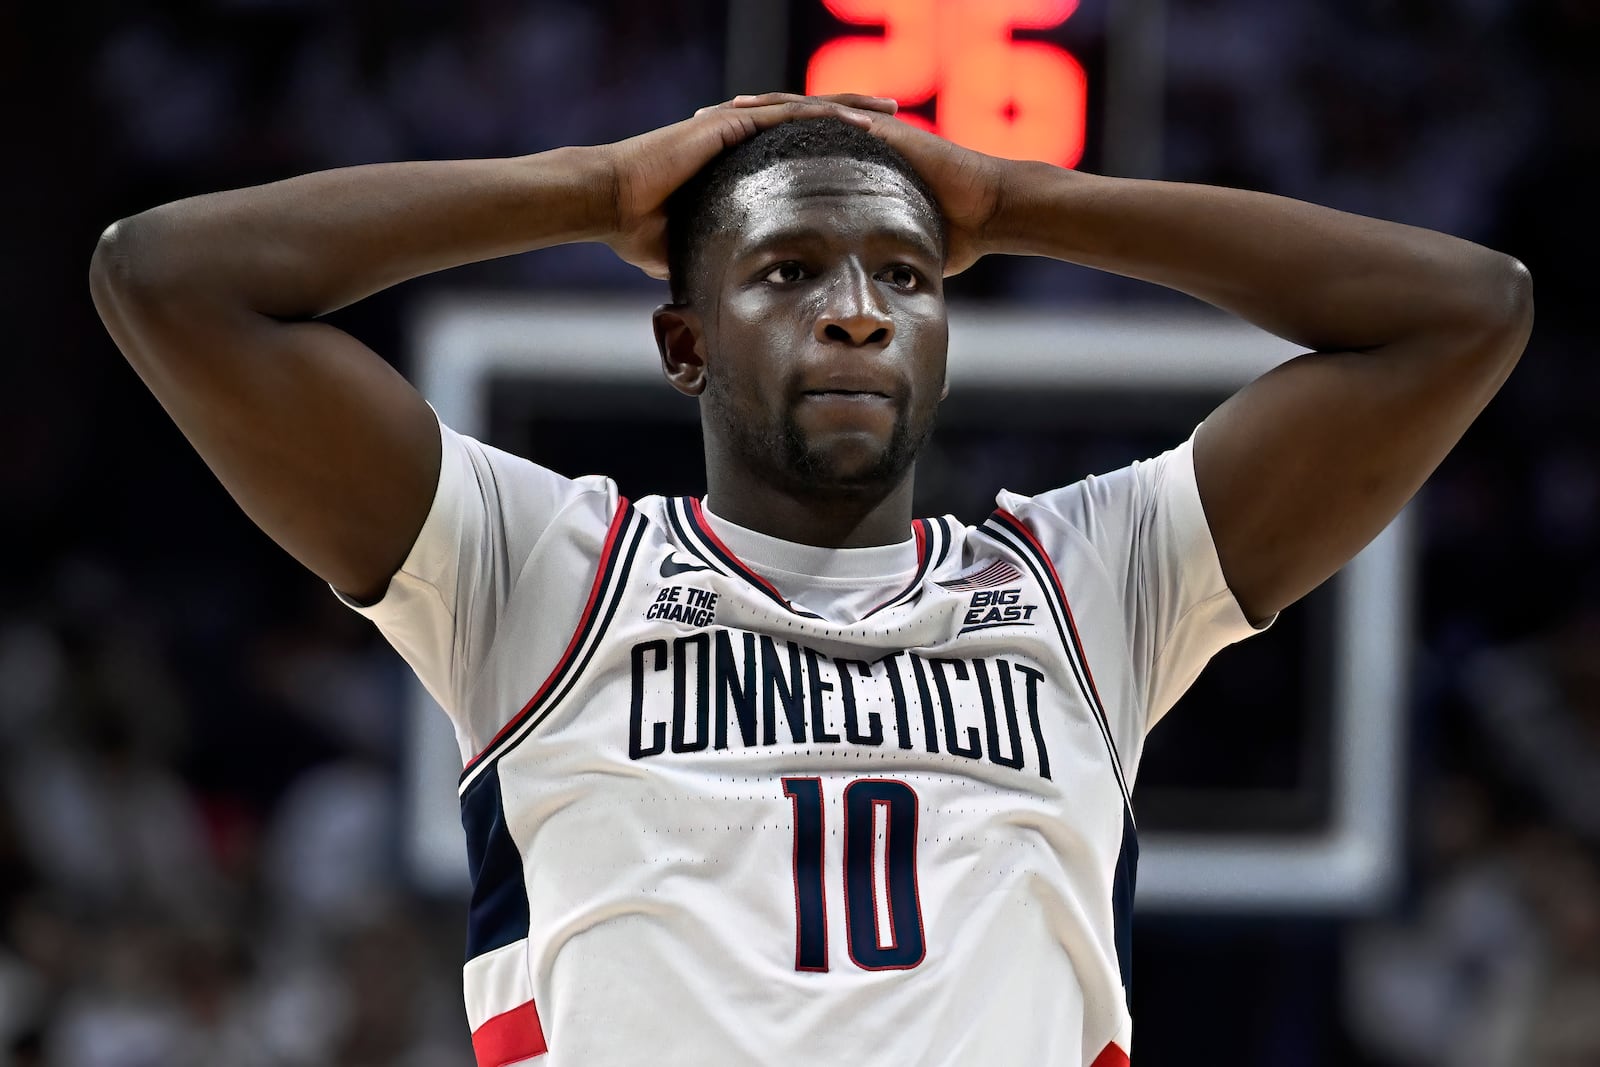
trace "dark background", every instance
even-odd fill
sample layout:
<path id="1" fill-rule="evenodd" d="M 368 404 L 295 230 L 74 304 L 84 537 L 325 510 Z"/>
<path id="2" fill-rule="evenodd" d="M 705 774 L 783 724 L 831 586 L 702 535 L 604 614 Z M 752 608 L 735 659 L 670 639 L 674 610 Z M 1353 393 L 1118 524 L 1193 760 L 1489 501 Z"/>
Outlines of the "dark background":
<path id="1" fill-rule="evenodd" d="M 0 585 L 0 1055 L 14 1064 L 132 1067 L 148 1064 L 467 1065 L 459 985 L 461 904 L 411 894 L 400 866 L 396 760 L 404 669 L 375 636 L 247 523 L 123 362 L 90 307 L 85 274 L 97 234 L 114 219 L 177 197 L 356 162 L 519 153 L 627 137 L 724 98 L 725 5 L 715 2 L 136 0 L 0 7 L 0 69 L 10 149 L 0 170 L 0 295 L 8 337 L 0 486 L 9 569 Z M 1140 1064 L 1341 1065 L 1600 1063 L 1600 569 L 1593 549 L 1600 496 L 1590 311 L 1600 130 L 1600 8 L 1580 0 L 1371 0 L 1315 5 L 1252 0 L 1169 0 L 1162 177 L 1258 188 L 1455 233 L 1519 256 L 1534 273 L 1539 320 L 1522 367 L 1422 494 L 1406 891 L 1380 913 L 1351 919 L 1146 917 L 1136 932 L 1136 1046 Z M 334 318 L 404 367 L 407 310 L 431 291 L 658 291 L 601 248 L 576 247 L 486 264 L 400 286 Z M 1069 308 L 1181 300 L 1060 264 L 999 260 L 952 284 L 952 296 Z M 1248 750 L 1255 740 L 1237 720 L 1215 720 L 1212 743 Z M 1108 0 L 1072 16 L 1101 25 Z"/>

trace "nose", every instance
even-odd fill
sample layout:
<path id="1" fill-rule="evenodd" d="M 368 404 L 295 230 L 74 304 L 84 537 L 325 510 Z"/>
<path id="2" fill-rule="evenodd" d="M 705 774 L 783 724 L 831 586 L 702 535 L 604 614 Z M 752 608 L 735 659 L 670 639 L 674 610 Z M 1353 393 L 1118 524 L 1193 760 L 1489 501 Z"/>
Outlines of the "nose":
<path id="1" fill-rule="evenodd" d="M 830 288 L 824 307 L 814 326 L 814 334 L 817 340 L 827 343 L 844 343 L 853 347 L 886 346 L 894 337 L 894 326 L 882 297 L 869 274 L 858 267 L 852 267 L 841 275 Z"/>

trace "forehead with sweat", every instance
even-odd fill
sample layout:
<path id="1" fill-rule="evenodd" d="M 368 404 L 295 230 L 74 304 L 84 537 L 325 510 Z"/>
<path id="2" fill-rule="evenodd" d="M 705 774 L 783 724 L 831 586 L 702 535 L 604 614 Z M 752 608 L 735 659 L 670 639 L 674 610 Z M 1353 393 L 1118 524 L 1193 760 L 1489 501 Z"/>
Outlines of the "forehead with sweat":
<path id="1" fill-rule="evenodd" d="M 904 199 L 925 220 L 941 254 L 944 250 L 944 223 L 931 190 L 902 155 L 866 131 L 833 118 L 781 124 L 724 150 L 675 193 L 667 204 L 667 233 L 672 301 L 689 304 L 699 289 L 705 248 L 713 234 L 734 232 L 746 226 L 751 212 L 780 192 L 786 195 L 877 194 Z"/>

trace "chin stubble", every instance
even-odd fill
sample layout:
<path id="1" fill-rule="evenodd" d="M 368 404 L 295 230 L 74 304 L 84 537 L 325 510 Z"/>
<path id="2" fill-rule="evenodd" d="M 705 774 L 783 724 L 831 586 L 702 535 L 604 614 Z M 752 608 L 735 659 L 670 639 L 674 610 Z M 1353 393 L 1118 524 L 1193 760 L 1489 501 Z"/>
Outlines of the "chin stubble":
<path id="1" fill-rule="evenodd" d="M 914 434 L 904 410 L 897 410 L 893 430 L 876 461 L 863 470 L 847 476 L 839 471 L 825 451 L 810 446 L 791 409 L 785 413 L 781 434 L 781 459 L 783 468 L 796 488 L 818 491 L 858 491 L 890 488 L 898 483 L 912 464 L 931 431 L 931 423 Z"/>
<path id="2" fill-rule="evenodd" d="M 914 427 L 903 408 L 897 408 L 893 431 L 876 460 L 865 469 L 848 475 L 840 472 L 825 450 L 812 447 L 795 417 L 793 407 L 786 409 L 778 426 L 764 430 L 735 418 L 726 387 L 714 376 L 707 384 L 712 406 L 724 437 L 739 454 L 788 490 L 799 493 L 880 491 L 897 486 L 934 430 L 932 412 L 922 425 Z"/>

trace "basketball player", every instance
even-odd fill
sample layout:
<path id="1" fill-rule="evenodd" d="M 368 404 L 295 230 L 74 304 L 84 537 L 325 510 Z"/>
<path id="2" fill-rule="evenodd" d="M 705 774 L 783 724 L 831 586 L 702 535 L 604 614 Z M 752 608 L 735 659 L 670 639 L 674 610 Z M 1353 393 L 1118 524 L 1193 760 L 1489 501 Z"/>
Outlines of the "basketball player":
<path id="1" fill-rule="evenodd" d="M 623 142 L 512 159 L 361 166 L 173 203 L 111 226 L 91 269 L 97 307 L 129 360 L 230 492 L 261 527 L 381 628 L 453 720 L 465 766 L 460 793 L 473 877 L 465 983 L 467 1014 L 481 1065 L 548 1064 L 1125 1064 L 1131 1045 L 1128 963 L 1136 846 L 1129 796 L 1145 736 L 1217 649 L 1256 630 L 1343 565 L 1398 512 L 1507 377 L 1531 328 L 1529 277 L 1513 259 L 1453 238 L 1253 192 L 1101 177 L 977 154 L 899 121 L 884 99 L 744 97 Z M 1004 492 L 980 525 L 911 516 L 914 460 L 947 387 L 944 278 L 993 253 L 1045 255 L 1176 287 L 1313 350 L 1260 378 L 1165 455 L 1029 498 Z M 570 479 L 452 432 L 383 360 L 317 317 L 406 277 L 569 241 L 599 241 L 672 287 L 653 324 L 667 382 L 701 403 L 708 488 L 705 498 L 625 500 L 605 477 Z"/>

